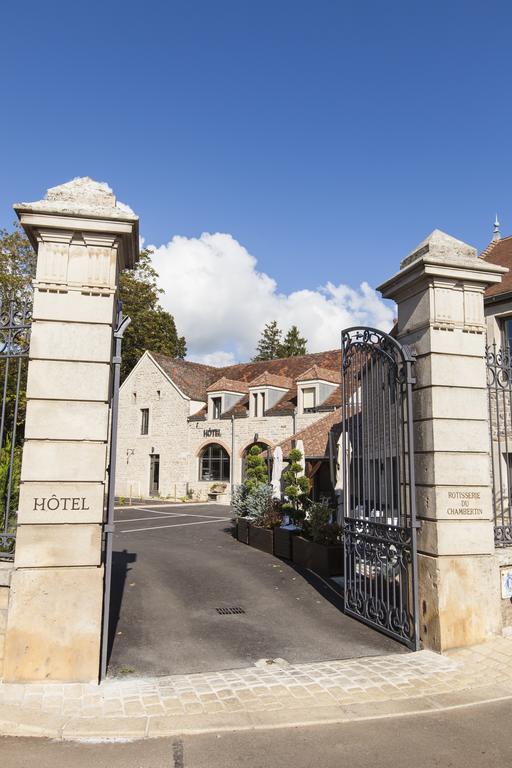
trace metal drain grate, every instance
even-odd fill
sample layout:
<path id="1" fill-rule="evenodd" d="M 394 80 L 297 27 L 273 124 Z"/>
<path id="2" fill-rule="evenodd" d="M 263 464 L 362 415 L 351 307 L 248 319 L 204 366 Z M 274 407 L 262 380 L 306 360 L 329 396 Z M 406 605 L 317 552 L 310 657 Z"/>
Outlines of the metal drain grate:
<path id="1" fill-rule="evenodd" d="M 217 607 L 216 610 L 218 614 L 223 615 L 241 614 L 245 614 L 245 611 L 242 607 L 236 606 L 234 607 Z"/>

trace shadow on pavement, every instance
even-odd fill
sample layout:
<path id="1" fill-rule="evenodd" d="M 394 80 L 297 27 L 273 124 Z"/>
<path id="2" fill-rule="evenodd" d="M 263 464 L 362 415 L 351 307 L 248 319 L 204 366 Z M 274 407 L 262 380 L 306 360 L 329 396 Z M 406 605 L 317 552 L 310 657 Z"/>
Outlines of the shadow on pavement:
<path id="1" fill-rule="evenodd" d="M 137 554 L 124 551 L 113 551 L 112 558 L 111 593 L 110 601 L 109 624 L 108 653 L 107 652 L 108 662 L 110 660 L 117 628 L 120 616 L 125 584 L 130 569 L 129 564 L 136 562 L 137 558 Z"/>
<path id="2" fill-rule="evenodd" d="M 303 578 L 320 596 L 326 600 L 337 609 L 342 612 L 344 611 L 344 591 L 336 582 L 323 578 L 314 573 L 295 564 L 292 561 L 274 556 L 279 561 L 285 564 Z M 236 540 L 236 526 L 222 528 L 223 532 L 227 534 Z"/>

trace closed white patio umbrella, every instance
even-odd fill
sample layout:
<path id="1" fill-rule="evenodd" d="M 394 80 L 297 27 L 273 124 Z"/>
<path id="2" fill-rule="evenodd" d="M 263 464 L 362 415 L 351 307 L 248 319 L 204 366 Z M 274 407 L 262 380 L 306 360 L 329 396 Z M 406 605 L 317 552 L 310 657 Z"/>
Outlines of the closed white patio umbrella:
<path id="1" fill-rule="evenodd" d="M 350 464 L 352 456 L 352 448 L 349 437 L 348 432 L 342 432 L 338 440 L 337 445 L 336 469 L 335 494 L 337 498 L 337 521 L 341 524 L 344 512 L 343 508 L 344 484 L 345 479 L 344 474 L 344 442 L 345 444 L 346 476 L 347 485 L 346 494 L 347 499 L 349 492 L 348 481 Z"/>
<path id="2" fill-rule="evenodd" d="M 272 496 L 277 499 L 281 499 L 281 477 L 284 467 L 282 447 L 277 446 L 273 453 L 273 460 L 271 482 L 273 490 Z"/>

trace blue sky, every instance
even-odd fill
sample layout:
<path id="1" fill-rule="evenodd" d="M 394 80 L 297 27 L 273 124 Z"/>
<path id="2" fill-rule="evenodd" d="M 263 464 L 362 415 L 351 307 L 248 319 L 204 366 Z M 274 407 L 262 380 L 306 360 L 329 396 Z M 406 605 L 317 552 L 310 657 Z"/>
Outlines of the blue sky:
<path id="1" fill-rule="evenodd" d="M 394 2 L 327 0 L 201 0 L 77 3 L 29 0 L 22 5 L 4 5 L 1 57 L 2 86 L 0 226 L 12 223 L 11 202 L 39 199 L 47 188 L 83 174 L 105 182 L 141 216 L 141 230 L 147 242 L 161 245 L 176 235 L 196 239 L 204 232 L 227 232 L 257 259 L 257 268 L 277 280 L 277 291 L 287 294 L 332 283 L 356 287 L 365 280 L 373 287 L 397 269 L 400 259 L 435 226 L 482 248 L 489 242 L 495 210 L 500 214 L 504 234 L 512 234 L 511 152 L 512 4 L 499 1 Z"/>

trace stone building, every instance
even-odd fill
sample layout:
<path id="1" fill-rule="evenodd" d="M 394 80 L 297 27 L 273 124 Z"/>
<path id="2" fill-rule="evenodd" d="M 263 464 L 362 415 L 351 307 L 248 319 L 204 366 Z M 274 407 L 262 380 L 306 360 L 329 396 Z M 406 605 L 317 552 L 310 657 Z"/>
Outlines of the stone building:
<path id="1" fill-rule="evenodd" d="M 245 456 L 254 443 L 271 452 L 278 445 L 300 439 L 304 442 L 308 473 L 312 478 L 314 499 L 333 494 L 328 460 L 327 446 L 330 427 L 341 418 L 338 412 L 341 405 L 341 352 L 336 350 L 285 359 L 240 364 L 219 368 L 146 352 L 124 382 L 120 391 L 116 493 L 121 496 L 157 496 L 177 498 L 192 494 L 196 499 L 206 499 L 213 485 L 225 486 L 224 499 L 229 495 L 231 485 L 240 483 L 244 474 Z"/>
<path id="2" fill-rule="evenodd" d="M 484 305 L 487 327 L 487 363 L 491 448 L 490 454 L 491 466 L 492 500 L 495 525 L 496 558 L 502 580 L 501 607 L 503 626 L 512 633 L 512 603 L 504 582 L 512 573 L 512 363 L 512 235 L 501 239 L 496 219 L 494 238 L 481 255 L 484 260 L 492 264 L 508 268 L 508 272 L 503 275 L 501 283 L 490 286 L 485 292 Z"/>

